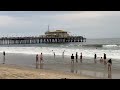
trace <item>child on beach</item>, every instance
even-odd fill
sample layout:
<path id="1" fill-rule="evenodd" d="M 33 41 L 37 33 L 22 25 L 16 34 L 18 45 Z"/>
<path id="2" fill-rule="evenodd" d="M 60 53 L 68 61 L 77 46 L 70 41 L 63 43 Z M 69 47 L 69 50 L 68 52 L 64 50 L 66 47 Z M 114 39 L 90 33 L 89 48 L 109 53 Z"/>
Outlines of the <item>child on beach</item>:
<path id="1" fill-rule="evenodd" d="M 100 63 L 104 62 L 103 61 L 102 56 L 100 59 Z"/>

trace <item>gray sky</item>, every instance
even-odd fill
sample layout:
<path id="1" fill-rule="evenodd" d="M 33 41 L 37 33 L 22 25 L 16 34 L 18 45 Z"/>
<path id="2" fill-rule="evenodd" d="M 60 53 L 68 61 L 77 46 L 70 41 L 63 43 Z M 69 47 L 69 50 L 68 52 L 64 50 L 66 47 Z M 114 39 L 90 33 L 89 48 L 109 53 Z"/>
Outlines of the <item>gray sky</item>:
<path id="1" fill-rule="evenodd" d="M 58 29 L 62 29 L 66 31 L 70 32 L 71 35 L 80 35 L 84 36 L 88 38 L 120 38 L 120 11 L 0 11 L 0 36 L 21 36 L 40 35 L 44 34 L 45 31 L 47 31 L 48 25 L 49 23 L 50 27 L 51 32 L 52 31 Z"/>

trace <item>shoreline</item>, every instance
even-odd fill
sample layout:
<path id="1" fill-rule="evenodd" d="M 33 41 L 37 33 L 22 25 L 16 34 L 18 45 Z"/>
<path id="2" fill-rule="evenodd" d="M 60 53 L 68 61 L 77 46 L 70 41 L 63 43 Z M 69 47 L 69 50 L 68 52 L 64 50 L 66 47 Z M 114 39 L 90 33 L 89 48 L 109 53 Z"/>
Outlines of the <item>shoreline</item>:
<path id="1" fill-rule="evenodd" d="M 89 76 L 85 76 L 71 73 L 58 71 L 51 70 L 37 69 L 33 69 L 25 67 L 21 67 L 16 65 L 6 65 L 6 64 L 4 65 L 0 64 L 0 79 L 96 79 L 94 78 Z"/>
<path id="2" fill-rule="evenodd" d="M 71 62 L 70 58 L 65 57 L 64 60 L 62 57 L 58 56 L 56 56 L 55 60 L 53 56 L 44 56 L 44 60 L 45 60 L 43 65 L 42 66 L 40 70 L 57 71 L 72 74 L 76 75 L 80 75 L 90 77 L 102 79 L 108 79 L 108 74 L 107 67 L 106 67 L 102 64 L 99 63 L 95 64 L 92 59 L 84 59 L 82 64 L 81 62 L 80 64 L 80 60 L 78 63 L 71 64 L 70 62 Z M 10 66 L 14 66 L 29 68 L 30 70 L 32 69 L 36 70 L 35 55 L 31 55 L 17 54 L 13 54 L 7 53 L 6 56 L 6 61 L 5 66 L 6 64 L 8 68 L 9 64 Z M 112 79 L 120 78 L 120 67 L 114 65 L 115 62 L 113 62 L 112 78 L 114 78 Z M 2 63 L 3 62 L 2 55 L 0 57 L 0 63 Z"/>

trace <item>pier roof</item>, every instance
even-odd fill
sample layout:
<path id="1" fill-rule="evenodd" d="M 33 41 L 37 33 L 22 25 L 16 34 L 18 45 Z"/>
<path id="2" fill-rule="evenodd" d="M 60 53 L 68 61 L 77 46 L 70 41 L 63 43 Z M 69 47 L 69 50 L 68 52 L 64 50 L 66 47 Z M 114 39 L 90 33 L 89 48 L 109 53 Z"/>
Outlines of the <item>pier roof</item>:
<path id="1" fill-rule="evenodd" d="M 58 30 L 54 31 L 48 31 L 45 33 L 68 33 L 66 31 L 62 30 Z"/>

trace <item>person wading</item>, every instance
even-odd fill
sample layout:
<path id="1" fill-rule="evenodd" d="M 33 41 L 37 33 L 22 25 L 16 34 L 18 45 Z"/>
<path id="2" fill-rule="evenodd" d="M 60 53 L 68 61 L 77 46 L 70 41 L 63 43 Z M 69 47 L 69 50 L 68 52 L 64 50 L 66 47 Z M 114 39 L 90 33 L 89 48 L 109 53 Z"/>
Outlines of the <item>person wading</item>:
<path id="1" fill-rule="evenodd" d="M 5 64 L 5 51 L 3 51 L 3 64 Z"/>
<path id="2" fill-rule="evenodd" d="M 76 51 L 76 62 L 78 62 L 78 55 Z"/>
<path id="3" fill-rule="evenodd" d="M 82 62 L 82 54 L 81 52 L 80 59 L 81 64 Z"/>
<path id="4" fill-rule="evenodd" d="M 71 59 L 71 63 L 74 63 L 74 57 L 72 53 Z"/>
<path id="5" fill-rule="evenodd" d="M 38 60 L 39 62 L 38 57 L 38 53 L 36 56 L 36 68 L 38 68 Z"/>
<path id="6" fill-rule="evenodd" d="M 94 63 L 96 63 L 97 55 L 95 53 L 94 58 Z"/>

